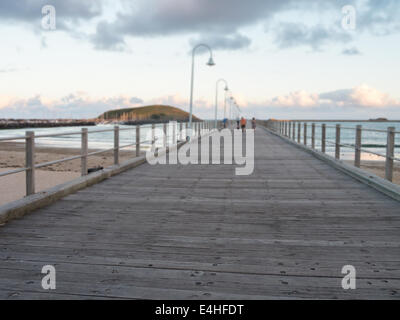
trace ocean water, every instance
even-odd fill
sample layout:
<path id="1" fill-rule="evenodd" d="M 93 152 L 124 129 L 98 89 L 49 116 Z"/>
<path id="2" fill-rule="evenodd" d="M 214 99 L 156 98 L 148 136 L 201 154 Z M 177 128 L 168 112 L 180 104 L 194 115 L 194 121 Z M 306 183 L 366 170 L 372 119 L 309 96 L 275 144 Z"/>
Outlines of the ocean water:
<path id="1" fill-rule="evenodd" d="M 71 148 L 81 148 L 81 134 L 71 135 L 67 133 L 76 132 L 80 132 L 83 127 L 59 127 L 57 128 L 28 128 L 20 129 L 0 130 L 0 138 L 25 136 L 25 131 L 35 131 L 35 135 L 42 135 L 66 133 L 62 136 L 38 138 L 35 139 L 36 145 L 46 147 Z M 114 143 L 114 132 L 95 132 L 95 131 L 107 129 L 113 129 L 114 125 L 96 125 L 98 126 L 87 127 L 89 132 L 88 139 L 89 149 L 108 149 L 113 147 Z M 119 125 L 120 129 L 130 128 L 130 130 L 123 131 L 121 130 L 119 134 L 119 140 L 120 146 L 128 145 L 136 142 L 136 126 Z M 151 125 L 142 125 L 140 131 L 141 141 L 149 141 L 142 144 L 142 148 L 145 149 L 151 147 Z M 163 124 L 157 124 L 155 129 L 156 145 L 158 147 L 162 146 L 163 142 Z M 173 126 L 171 123 L 167 128 L 168 132 L 169 142 L 172 142 Z M 175 130 L 178 135 L 179 127 L 180 126 L 175 124 Z M 185 128 L 184 130 L 183 128 L 182 137 L 186 136 Z M 133 149 L 134 147 L 123 148 L 126 150 Z M 15 140 L 15 142 L 24 142 L 24 140 Z"/>
<path id="2" fill-rule="evenodd" d="M 363 129 L 383 130 L 386 131 L 388 127 L 396 127 L 395 131 L 400 132 L 400 122 L 326 122 L 326 152 L 334 157 L 335 151 L 336 124 L 341 124 L 341 144 L 355 146 L 356 126 L 361 125 Z M 362 131 L 362 148 L 384 156 L 386 155 L 386 148 L 387 136 L 386 132 L 378 132 Z M 307 144 L 311 146 L 311 137 L 312 123 L 315 123 L 316 127 L 316 148 L 320 150 L 321 146 L 321 131 L 322 122 L 307 122 Z M 350 148 L 341 146 L 341 158 L 344 160 L 354 160 L 354 148 Z M 364 152 L 361 153 L 362 160 L 380 161 L 385 160 L 385 158 Z M 400 158 L 400 134 L 395 134 L 395 157 Z M 303 128 L 301 132 L 303 142 Z M 297 130 L 296 132 L 296 140 L 297 138 Z"/>

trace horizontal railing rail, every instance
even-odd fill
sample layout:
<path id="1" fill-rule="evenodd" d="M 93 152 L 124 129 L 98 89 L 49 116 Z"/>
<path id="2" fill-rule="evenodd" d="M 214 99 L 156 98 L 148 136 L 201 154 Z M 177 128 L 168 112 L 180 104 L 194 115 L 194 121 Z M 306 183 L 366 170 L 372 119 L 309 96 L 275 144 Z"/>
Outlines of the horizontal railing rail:
<path id="1" fill-rule="evenodd" d="M 171 123 L 163 123 L 161 128 L 157 128 L 156 124 L 146 125 L 136 125 L 131 127 L 121 128 L 118 125 L 111 128 L 95 130 L 90 130 L 83 128 L 79 131 L 75 131 L 50 134 L 41 134 L 35 135 L 35 131 L 26 131 L 24 136 L 13 136 L 0 138 L 0 142 L 21 140 L 25 140 L 25 167 L 10 170 L 0 173 L 0 178 L 9 175 L 25 172 L 26 186 L 26 196 L 31 195 L 35 193 L 35 170 L 60 163 L 81 159 L 81 175 L 84 176 L 88 174 L 88 159 L 89 157 L 105 153 L 113 152 L 114 159 L 113 164 L 120 165 L 120 150 L 135 146 L 135 156 L 139 158 L 141 151 L 141 146 L 146 144 L 155 149 L 157 143 L 161 138 L 156 136 L 156 129 L 162 129 L 162 144 L 164 148 L 171 147 L 186 139 L 189 128 L 189 122 L 182 123 L 174 122 L 172 126 L 172 135 L 169 134 Z M 74 135 L 81 135 L 81 154 L 56 160 L 39 163 L 35 163 L 35 151 L 36 139 L 65 136 L 67 137 Z M 105 132 L 112 132 L 114 136 L 112 148 L 98 150 L 89 152 L 89 134 L 102 133 Z M 214 129 L 214 121 L 203 121 L 201 122 L 193 122 L 192 137 L 200 136 Z M 129 144 L 120 145 L 120 131 L 135 131 L 134 142 Z M 141 128 L 151 128 L 151 140 L 141 140 Z"/>
<path id="2" fill-rule="evenodd" d="M 354 166 L 361 168 L 361 153 L 368 153 L 385 159 L 385 178 L 393 183 L 394 165 L 394 161 L 400 161 L 400 158 L 395 156 L 395 152 L 396 144 L 395 145 L 396 134 L 400 134 L 395 127 L 388 127 L 387 130 L 378 129 L 364 128 L 360 124 L 355 127 L 341 126 L 341 123 L 334 126 L 323 123 L 319 124 L 308 122 L 296 121 L 268 120 L 265 124 L 269 129 L 300 144 L 308 145 L 309 140 L 308 136 L 309 130 L 308 130 L 311 125 L 311 148 L 316 150 L 316 141 L 320 142 L 320 151 L 326 154 L 326 145 L 334 145 L 334 150 L 335 158 L 340 161 L 341 148 L 348 148 L 354 150 Z M 386 134 L 386 141 L 385 145 L 386 153 L 384 154 L 372 151 L 365 148 L 362 143 L 362 132 L 382 133 Z M 341 130 L 351 130 L 355 132 L 354 140 L 354 144 L 345 143 L 341 142 L 342 137 Z M 327 129 L 335 129 L 335 141 L 327 139 Z M 316 128 L 320 129 L 321 138 L 316 137 Z"/>

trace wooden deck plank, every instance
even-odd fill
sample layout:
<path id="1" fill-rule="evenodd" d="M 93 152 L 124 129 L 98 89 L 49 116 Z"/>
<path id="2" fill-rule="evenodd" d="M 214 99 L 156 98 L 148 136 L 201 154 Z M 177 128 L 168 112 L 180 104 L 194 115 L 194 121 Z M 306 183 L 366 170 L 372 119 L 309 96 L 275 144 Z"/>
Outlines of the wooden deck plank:
<path id="1" fill-rule="evenodd" d="M 114 177 L 70 196 L 0 228 L 0 298 L 7 299 L 97 299 L 111 298 L 138 299 L 274 299 L 289 298 L 400 299 L 400 208 L 399 203 L 349 177 L 308 154 L 286 143 L 279 138 L 259 130 L 256 134 L 255 169 L 251 176 L 235 177 L 233 165 L 145 165 Z M 54 264 L 57 271 L 57 290 L 48 292 L 40 287 L 41 265 Z M 344 291 L 341 287 L 341 267 L 349 263 L 356 267 L 358 278 L 356 290 Z"/>

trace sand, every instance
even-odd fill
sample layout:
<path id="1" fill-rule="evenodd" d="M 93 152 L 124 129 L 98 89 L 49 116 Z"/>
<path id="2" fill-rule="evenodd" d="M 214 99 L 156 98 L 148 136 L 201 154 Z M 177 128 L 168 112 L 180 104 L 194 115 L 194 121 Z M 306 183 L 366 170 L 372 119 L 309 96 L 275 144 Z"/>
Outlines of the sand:
<path id="1" fill-rule="evenodd" d="M 10 167 L 17 168 L 25 167 L 25 143 L 18 143 L 8 142 L 6 143 L 0 143 L 0 168 Z M 76 155 L 80 155 L 80 149 L 47 147 L 36 147 L 36 164 L 57 160 Z M 42 168 L 40 170 L 49 171 L 74 172 L 80 172 L 81 160 L 79 159 L 65 162 Z M 113 165 L 113 152 L 108 152 L 98 155 L 90 156 L 88 159 L 88 169 L 99 166 L 106 167 Z M 120 150 L 120 162 L 125 161 L 135 156 L 133 151 Z M 93 149 L 88 152 L 93 152 L 98 150 Z"/>
<path id="2" fill-rule="evenodd" d="M 385 178 L 385 162 L 383 161 L 362 161 L 361 164 L 361 169 L 365 170 L 372 173 L 380 177 Z M 400 163 L 395 163 L 393 179 L 393 183 L 398 184 L 400 184 Z M 349 163 L 353 164 L 353 161 Z"/>
<path id="3" fill-rule="evenodd" d="M 81 160 L 77 159 L 70 161 L 61 163 L 39 169 L 36 170 L 36 191 L 39 192 L 62 183 L 70 181 L 80 176 L 81 170 Z M 13 169 L 25 167 L 25 145 L 22 143 L 6 142 L 8 143 L 0 143 L 0 172 L 4 172 Z M 20 199 L 25 196 L 25 172 L 0 177 L 0 206 L 12 201 Z M 36 164 L 65 158 L 80 154 L 80 149 L 41 147 L 36 147 Z M 103 154 L 89 157 L 88 164 L 88 168 L 92 168 L 100 166 L 105 167 L 113 165 L 113 152 L 108 152 Z M 120 161 L 121 163 L 136 156 L 133 151 L 120 150 Z M 89 150 L 90 153 L 97 150 Z"/>
<path id="4" fill-rule="evenodd" d="M 0 206 L 12 201 L 14 201 L 23 198 L 25 195 L 25 173 L 21 172 L 16 174 L 0 177 Z M 37 192 L 43 191 L 50 188 L 62 183 L 67 182 L 76 178 L 81 175 L 77 172 L 56 172 L 41 170 L 36 170 L 36 183 L 35 187 Z M 0 168 L 0 172 L 4 172 L 16 168 Z"/>

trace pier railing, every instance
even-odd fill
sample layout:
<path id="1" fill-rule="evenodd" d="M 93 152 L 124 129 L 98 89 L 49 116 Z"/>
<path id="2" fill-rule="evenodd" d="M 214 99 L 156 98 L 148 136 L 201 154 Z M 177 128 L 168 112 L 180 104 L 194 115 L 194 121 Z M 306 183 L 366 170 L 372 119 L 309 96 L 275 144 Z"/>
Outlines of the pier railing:
<path id="1" fill-rule="evenodd" d="M 385 159 L 385 179 L 391 182 L 393 181 L 394 161 L 400 161 L 400 158 L 395 157 L 395 144 L 396 134 L 400 134 L 395 127 L 389 127 L 385 130 L 363 128 L 361 124 L 354 127 L 346 127 L 339 124 L 332 126 L 325 123 L 320 124 L 298 121 L 290 121 L 270 120 L 263 123 L 266 127 L 275 132 L 298 143 L 308 146 L 316 151 L 316 141 L 320 142 L 320 152 L 326 153 L 326 146 L 330 145 L 334 146 L 334 154 L 335 159 L 340 160 L 341 152 L 341 148 L 348 148 L 354 150 L 354 166 L 360 168 L 361 166 L 361 153 L 368 153 Z M 362 142 L 362 136 L 363 132 L 372 132 L 386 135 L 385 154 L 378 153 L 364 148 Z M 355 133 L 354 144 L 341 143 L 342 134 L 343 130 L 350 130 Z M 335 140 L 327 140 L 327 129 L 335 129 Z M 316 128 L 320 128 L 320 137 L 316 137 Z M 310 133 L 307 126 L 311 126 L 311 133 Z"/>
<path id="2" fill-rule="evenodd" d="M 35 135 L 35 131 L 26 131 L 25 136 L 17 136 L 0 138 L 0 142 L 13 141 L 25 141 L 25 167 L 6 171 L 0 173 L 0 178 L 6 176 L 23 172 L 26 174 L 26 196 L 35 194 L 35 170 L 49 166 L 78 159 L 81 159 L 81 175 L 84 176 L 88 174 L 88 159 L 89 157 L 105 153 L 113 152 L 113 161 L 114 165 L 120 165 L 120 150 L 125 148 L 134 147 L 134 151 L 135 157 L 139 157 L 141 152 L 141 145 L 148 144 L 155 148 L 156 141 L 161 138 L 156 136 L 156 123 L 149 125 L 137 125 L 121 129 L 118 125 L 111 128 L 96 130 L 90 130 L 83 128 L 79 131 L 75 131 L 51 134 L 43 134 Z M 40 163 L 35 163 L 35 151 L 36 139 L 65 136 L 71 136 L 74 135 L 81 135 L 81 146 L 79 155 L 64 158 L 52 161 Z M 188 131 L 188 123 L 185 122 L 172 126 L 172 135 L 169 135 L 168 124 L 166 123 L 162 124 L 162 144 L 164 148 L 172 147 L 180 141 L 184 141 L 186 138 L 183 133 L 185 128 L 186 135 Z M 113 140 L 114 144 L 112 148 L 89 152 L 89 135 L 96 133 L 103 133 L 108 132 L 113 133 Z M 205 121 L 201 122 L 193 122 L 192 137 L 198 136 L 213 129 L 214 125 L 214 121 Z M 135 131 L 133 142 L 125 145 L 120 144 L 120 131 Z M 141 128 L 151 128 L 151 139 L 146 141 L 141 139 Z"/>

